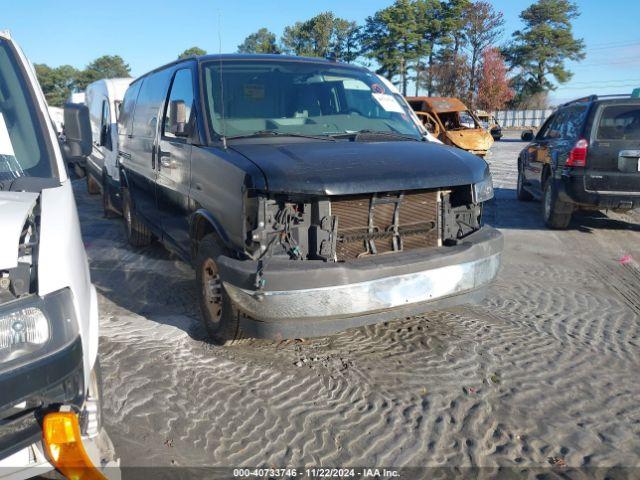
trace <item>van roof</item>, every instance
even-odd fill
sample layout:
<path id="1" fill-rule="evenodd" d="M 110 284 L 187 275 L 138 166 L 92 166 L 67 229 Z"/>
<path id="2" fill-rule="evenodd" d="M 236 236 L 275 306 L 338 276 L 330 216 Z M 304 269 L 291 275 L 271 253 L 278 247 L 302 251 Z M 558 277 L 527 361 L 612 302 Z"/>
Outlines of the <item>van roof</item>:
<path id="1" fill-rule="evenodd" d="M 135 82 L 151 74 L 169 67 L 175 65 L 192 60 L 194 60 L 200 63 L 214 61 L 247 60 L 247 61 L 254 60 L 286 61 L 304 63 L 316 63 L 328 65 L 337 65 L 358 70 L 366 70 L 365 68 L 355 65 L 326 59 L 317 57 L 308 57 L 287 55 L 275 54 L 208 54 L 199 56 L 194 55 L 180 59 L 177 59 L 164 65 L 158 67 L 146 73 L 135 79 Z"/>
<path id="2" fill-rule="evenodd" d="M 124 94 L 128 87 L 134 80 L 133 78 L 125 77 L 121 77 L 119 78 L 113 78 L 101 79 L 93 82 L 86 87 L 85 92 L 92 90 L 100 90 L 106 93 L 107 97 L 116 100 L 123 100 Z"/>

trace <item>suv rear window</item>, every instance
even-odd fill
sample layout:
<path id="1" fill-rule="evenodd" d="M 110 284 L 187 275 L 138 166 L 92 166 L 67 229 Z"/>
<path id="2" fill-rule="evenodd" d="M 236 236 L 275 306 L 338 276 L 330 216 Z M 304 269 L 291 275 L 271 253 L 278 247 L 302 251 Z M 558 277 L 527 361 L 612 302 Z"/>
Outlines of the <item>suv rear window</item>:
<path id="1" fill-rule="evenodd" d="M 633 105 L 612 105 L 603 107 L 599 120 L 596 137 L 599 140 L 640 140 L 640 103 Z"/>

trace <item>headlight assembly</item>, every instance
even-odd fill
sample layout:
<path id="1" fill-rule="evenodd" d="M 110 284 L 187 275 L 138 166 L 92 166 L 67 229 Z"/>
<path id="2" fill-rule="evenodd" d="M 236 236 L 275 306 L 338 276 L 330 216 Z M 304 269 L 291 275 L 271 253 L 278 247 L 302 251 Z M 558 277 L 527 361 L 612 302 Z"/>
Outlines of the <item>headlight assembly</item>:
<path id="1" fill-rule="evenodd" d="M 32 352 L 42 347 L 50 339 L 50 332 L 49 323 L 43 312 L 38 307 L 25 307 L 12 312 L 6 313 L 0 316 L 0 362 L 8 361 L 13 357 Z"/>
<path id="2" fill-rule="evenodd" d="M 15 368 L 23 364 L 56 351 L 66 346 L 78 337 L 78 325 L 70 291 L 65 289 L 43 297 L 35 295 L 0 305 L 0 371 Z"/>
<path id="3" fill-rule="evenodd" d="M 491 199 L 494 195 L 492 180 L 491 175 L 487 175 L 483 180 L 473 185 L 473 199 L 474 203 L 480 203 Z"/>

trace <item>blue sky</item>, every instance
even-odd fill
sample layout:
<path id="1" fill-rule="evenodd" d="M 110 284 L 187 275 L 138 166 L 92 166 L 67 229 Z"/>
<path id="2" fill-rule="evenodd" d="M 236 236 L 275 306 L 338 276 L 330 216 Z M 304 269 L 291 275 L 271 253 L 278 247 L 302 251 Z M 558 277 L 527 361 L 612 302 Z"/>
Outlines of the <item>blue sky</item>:
<path id="1" fill-rule="evenodd" d="M 82 0 L 60 0 L 56 2 L 41 0 L 12 1 L 10 8 L 3 9 L 1 29 L 10 29 L 33 63 L 46 63 L 52 66 L 67 64 L 82 67 L 101 54 L 120 54 L 131 66 L 134 77 L 173 59 L 184 49 L 196 45 L 210 52 L 219 52 L 221 38 L 222 52 L 234 52 L 245 36 L 264 26 L 279 35 L 285 26 L 323 11 L 332 10 L 339 16 L 361 23 L 367 16 L 390 4 L 393 0 L 178 0 L 114 0 L 101 2 Z M 640 2 L 635 0 L 577 0 L 582 14 L 574 26 L 577 36 L 584 38 L 587 46 L 587 58 L 581 63 L 570 65 L 575 74 L 571 82 L 560 87 L 553 95 L 555 102 L 593 93 L 629 92 L 634 86 L 640 86 Z M 508 41 L 513 30 L 521 27 L 518 14 L 532 2 L 528 0 L 493 0 L 494 7 L 504 13 L 506 24 L 503 42 Z"/>

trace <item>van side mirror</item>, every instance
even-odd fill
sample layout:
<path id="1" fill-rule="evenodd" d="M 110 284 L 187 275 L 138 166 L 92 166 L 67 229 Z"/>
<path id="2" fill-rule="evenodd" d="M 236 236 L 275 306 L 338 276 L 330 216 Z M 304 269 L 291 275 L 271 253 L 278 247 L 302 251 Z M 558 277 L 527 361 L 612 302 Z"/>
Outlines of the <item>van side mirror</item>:
<path id="1" fill-rule="evenodd" d="M 92 148 L 92 135 L 88 107 L 83 104 L 67 103 L 64 107 L 65 142 L 64 147 L 65 156 L 70 160 L 87 157 L 91 154 Z"/>
<path id="2" fill-rule="evenodd" d="M 100 145 L 105 147 L 111 151 L 113 147 L 112 144 L 111 129 L 111 125 L 104 125 L 101 127 L 100 134 Z"/>
<path id="3" fill-rule="evenodd" d="M 524 141 L 529 142 L 533 140 L 534 138 L 534 134 L 532 130 L 524 130 L 521 135 L 521 139 Z"/>
<path id="4" fill-rule="evenodd" d="M 190 134 L 187 122 L 187 111 L 185 102 L 182 100 L 173 100 L 170 105 L 170 117 L 171 133 L 177 137 L 188 137 Z"/>

